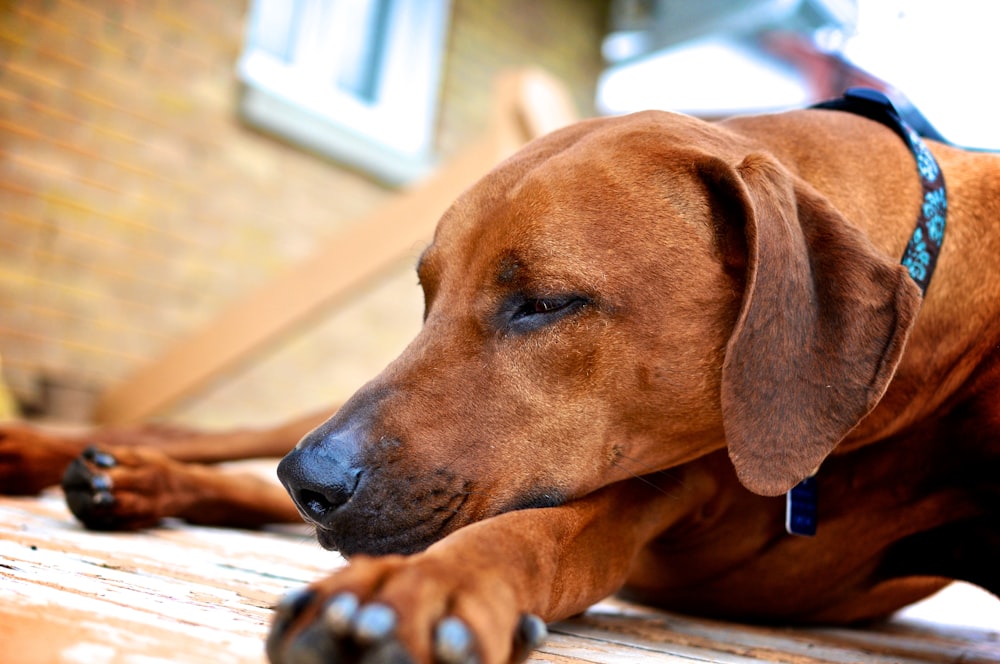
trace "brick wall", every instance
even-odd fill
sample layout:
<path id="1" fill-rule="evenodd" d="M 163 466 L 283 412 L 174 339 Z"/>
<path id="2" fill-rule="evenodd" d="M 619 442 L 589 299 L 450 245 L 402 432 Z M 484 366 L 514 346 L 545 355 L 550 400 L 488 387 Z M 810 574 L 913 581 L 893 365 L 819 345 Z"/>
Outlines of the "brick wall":
<path id="1" fill-rule="evenodd" d="M 63 417 L 84 417 L 94 395 L 212 317 L 220 308 L 308 254 L 314 245 L 380 205 L 391 193 L 365 178 L 250 129 L 237 120 L 238 87 L 233 70 L 241 45 L 245 5 L 239 0 L 48 0 L 0 3 L 0 353 L 8 382 L 22 401 L 41 404 Z M 420 298 L 409 260 L 362 298 L 315 321 L 166 416 L 174 421 L 213 425 L 272 420 L 344 398 L 396 354 L 419 327 Z M 487 118 L 491 78 L 505 66 L 541 65 L 569 83 L 583 112 L 590 113 L 606 9 L 604 1 L 454 0 L 439 118 L 439 150 L 444 159 L 482 129 Z"/>

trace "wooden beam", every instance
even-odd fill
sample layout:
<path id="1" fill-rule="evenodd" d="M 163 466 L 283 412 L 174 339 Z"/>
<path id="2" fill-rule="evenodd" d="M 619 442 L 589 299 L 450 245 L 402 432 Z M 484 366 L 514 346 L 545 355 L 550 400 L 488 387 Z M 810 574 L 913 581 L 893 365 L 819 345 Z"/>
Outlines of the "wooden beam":
<path id="1" fill-rule="evenodd" d="M 335 307 L 363 291 L 372 281 L 428 242 L 441 214 L 453 200 L 497 163 L 531 138 L 576 120 L 568 96 L 556 80 L 538 71 L 521 71 L 502 76 L 497 82 L 493 117 L 485 137 L 472 144 L 423 182 L 393 198 L 379 210 L 349 227 L 307 259 L 222 311 L 217 317 L 101 396 L 94 418 L 100 423 L 113 424 L 136 422 L 151 417 L 192 394 L 247 359 L 255 351 L 320 311 Z"/>

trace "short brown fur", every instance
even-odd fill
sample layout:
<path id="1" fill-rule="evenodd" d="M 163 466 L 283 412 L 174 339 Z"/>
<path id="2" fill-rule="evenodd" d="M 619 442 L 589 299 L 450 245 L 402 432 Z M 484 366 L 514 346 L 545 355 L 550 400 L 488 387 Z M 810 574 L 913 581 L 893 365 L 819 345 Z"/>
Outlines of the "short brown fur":
<path id="1" fill-rule="evenodd" d="M 433 660 L 435 627 L 444 616 L 460 617 L 473 637 L 470 653 L 487 663 L 525 656 L 522 615 L 561 619 L 616 591 L 671 609 L 749 620 L 848 623 L 886 615 L 958 577 L 998 593 L 1000 407 L 1000 157 L 931 144 L 948 184 L 949 212 L 944 248 L 925 298 L 899 263 L 921 205 L 914 159 L 896 135 L 879 124 L 846 113 L 812 110 L 710 123 L 659 111 L 581 123 L 531 143 L 459 198 L 443 218 L 418 270 L 426 299 L 425 327 L 404 353 L 328 420 L 308 418 L 275 431 L 229 435 L 245 454 L 285 450 L 315 425 L 282 464 L 282 478 L 323 544 L 351 555 L 352 564 L 318 583 L 280 612 L 268 649 L 276 663 L 345 655 L 322 615 L 330 598 L 345 592 L 394 609 L 398 624 L 390 643 L 419 661 Z M 160 457 L 120 447 L 123 442 L 165 437 L 148 429 L 128 435 L 101 432 L 118 464 L 105 469 L 92 451 L 67 474 L 69 490 L 94 494 L 94 475 L 112 477 L 114 502 L 82 509 L 95 527 L 141 526 L 167 514 L 203 514 L 207 504 L 224 523 L 227 506 L 240 510 L 242 523 L 294 513 L 288 500 L 262 491 L 249 501 L 238 483 L 179 462 L 203 460 L 205 447 L 224 438 L 174 437 Z M 32 491 L 81 450 L 85 441 L 8 428 L 0 442 L 0 469 Z M 784 533 L 784 492 L 817 469 L 821 495 L 819 533 L 812 539 Z M 144 463 L 177 485 L 148 491 L 137 478 Z"/>

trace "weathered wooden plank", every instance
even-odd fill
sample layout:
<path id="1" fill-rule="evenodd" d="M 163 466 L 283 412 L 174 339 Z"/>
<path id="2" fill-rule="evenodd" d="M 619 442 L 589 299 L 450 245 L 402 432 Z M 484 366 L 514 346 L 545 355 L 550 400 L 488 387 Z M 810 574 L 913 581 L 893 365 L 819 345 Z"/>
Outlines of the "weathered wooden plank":
<path id="1" fill-rule="evenodd" d="M 982 630 L 923 626 L 898 620 L 864 629 L 792 628 L 746 626 L 638 608 L 626 604 L 606 602 L 592 608 L 586 615 L 553 627 L 562 634 L 611 643 L 657 653 L 680 655 L 692 660 L 744 664 L 763 661 L 796 664 L 823 662 L 843 664 L 861 661 L 877 664 L 914 664 L 924 662 L 1000 662 L 1000 633 Z"/>
<path id="2" fill-rule="evenodd" d="M 284 593 L 320 576 L 344 562 L 338 555 L 319 549 L 305 528 L 252 532 L 196 527 L 174 522 L 138 534 L 103 534 L 84 531 L 72 521 L 57 490 L 37 499 L 0 497 L 0 660 L 7 664 L 50 662 L 73 664 L 156 664 L 170 662 L 263 664 L 262 644 L 270 623 L 270 606 Z M 899 620 L 869 629 L 784 629 L 747 626 L 687 617 L 611 600 L 593 607 L 586 615 L 553 625 L 550 637 L 531 662 L 627 664 L 634 662 L 687 662 L 825 664 L 849 662 L 1000 663 L 1000 626 L 1000 602 L 987 597 L 980 627 L 929 625 L 913 620 Z M 948 591 L 928 603 L 947 615 L 984 597 Z"/>
<path id="3" fill-rule="evenodd" d="M 902 619 L 898 619 L 893 622 L 870 629 L 836 629 L 816 630 L 817 634 L 827 642 L 857 652 L 875 652 L 891 657 L 896 661 L 915 659 L 922 662 L 962 662 L 966 664 L 977 663 L 1000 662 L 1000 631 L 951 627 L 937 627 L 925 624 L 911 624 Z M 942 605 L 960 603 L 962 599 L 959 593 L 946 593 L 946 597 L 938 598 Z M 995 616 L 998 612 L 994 606 L 992 612 Z M 1000 619 L 997 624 L 1000 630 Z"/>
<path id="4" fill-rule="evenodd" d="M 339 556 L 320 550 L 303 531 L 300 535 L 233 531 L 172 524 L 140 534 L 102 534 L 85 532 L 73 523 L 56 492 L 42 499 L 4 499 L 0 505 L 0 639 L 4 644 L 3 662 L 114 662 L 118 661 L 263 662 L 262 645 L 270 619 L 270 608 L 277 597 L 343 562 Z"/>

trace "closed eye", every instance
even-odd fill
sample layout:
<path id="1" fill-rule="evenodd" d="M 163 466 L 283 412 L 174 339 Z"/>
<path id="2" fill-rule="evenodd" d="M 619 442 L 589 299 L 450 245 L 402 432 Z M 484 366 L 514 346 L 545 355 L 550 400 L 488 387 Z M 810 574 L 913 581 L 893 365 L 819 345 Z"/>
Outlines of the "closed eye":
<path id="1" fill-rule="evenodd" d="M 507 326 L 511 331 L 520 333 L 533 331 L 562 319 L 588 305 L 591 301 L 588 297 L 578 294 L 566 294 L 561 295 L 542 297 L 529 297 L 519 296 L 510 301 L 504 309 L 508 312 Z"/>

